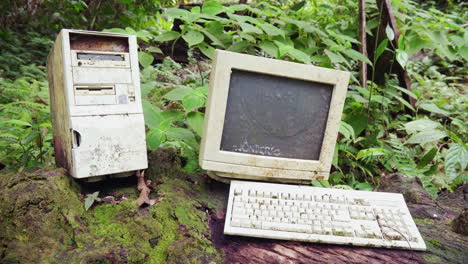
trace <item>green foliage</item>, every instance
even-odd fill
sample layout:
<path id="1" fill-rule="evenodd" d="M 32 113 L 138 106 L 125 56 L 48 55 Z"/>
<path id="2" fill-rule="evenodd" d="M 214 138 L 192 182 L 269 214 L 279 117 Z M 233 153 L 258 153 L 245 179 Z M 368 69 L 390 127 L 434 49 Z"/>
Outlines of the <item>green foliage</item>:
<path id="1" fill-rule="evenodd" d="M 434 9 L 421 9 L 419 5 L 411 1 L 393 1 L 402 35 L 398 41 L 399 48 L 395 52 L 395 60 L 402 66 L 407 68 L 413 80 L 413 90 L 409 91 L 397 85 L 394 76 L 388 75 L 385 85 L 379 87 L 371 82 L 369 90 L 356 86 L 351 86 L 345 106 L 343 120 L 340 130 L 340 136 L 336 149 L 337 154 L 333 160 L 333 165 L 336 170 L 330 179 L 331 185 L 346 184 L 356 189 L 360 185 L 377 184 L 380 173 L 398 172 L 414 177 L 419 177 L 430 194 L 435 196 L 441 188 L 451 189 L 467 180 L 466 167 L 460 163 L 467 151 L 466 140 L 467 98 L 463 91 L 463 70 L 458 65 L 466 64 L 466 58 L 462 56 L 451 56 L 449 51 L 461 52 L 463 48 L 452 41 L 437 41 L 429 36 L 437 35 L 441 40 L 458 39 L 466 34 L 466 30 L 459 26 L 464 20 L 454 14 L 446 14 Z M 387 38 L 377 45 L 373 62 L 378 59 L 395 37 L 394 32 L 387 26 L 385 32 Z M 368 24 L 369 35 L 378 26 L 380 16 L 375 5 L 370 4 L 371 18 Z M 411 97 L 417 101 L 416 107 L 411 106 L 402 96 Z M 418 52 L 421 59 L 409 59 Z M 416 36 L 425 40 L 421 46 L 421 41 L 415 41 Z"/>
<path id="2" fill-rule="evenodd" d="M 378 182 L 380 174 L 398 172 L 421 179 L 426 189 L 434 196 L 442 187 L 450 190 L 467 180 L 467 168 L 468 103 L 466 92 L 466 73 L 468 33 L 461 25 L 467 20 L 466 4 L 452 2 L 446 10 L 437 9 L 433 1 L 416 2 L 409 0 L 392 0 L 400 34 L 397 48 L 394 42 L 396 35 L 388 25 L 384 25 L 386 38 L 375 45 L 374 57 L 370 59 L 358 52 L 358 28 L 357 1 L 348 0 L 284 1 L 255 1 L 249 5 L 222 5 L 220 1 L 209 0 L 188 10 L 179 8 L 162 8 L 175 6 L 176 1 L 151 0 L 69 1 L 45 0 L 35 11 L 35 18 L 28 26 L 13 21 L 28 21 L 31 16 L 27 1 L 10 1 L 0 4 L 8 15 L 0 19 L 0 24 L 26 31 L 20 34 L 4 30 L 0 32 L 0 125 L 0 162 L 10 167 L 19 168 L 47 164 L 52 154 L 50 126 L 47 89 L 43 65 L 52 41 L 45 36 L 55 34 L 61 27 L 95 29 L 136 35 L 140 43 L 139 60 L 141 67 L 141 82 L 148 148 L 171 147 L 177 149 L 184 162 L 184 170 L 191 173 L 199 171 L 198 162 L 199 143 L 203 132 L 204 111 L 207 95 L 207 78 L 210 61 L 193 61 L 193 55 L 189 64 L 179 64 L 168 58 L 161 62 L 155 60 L 153 54 L 174 55 L 181 44 L 187 44 L 190 54 L 200 52 L 209 58 L 213 57 L 215 48 L 351 71 L 352 75 L 329 181 L 313 181 L 313 185 L 318 186 L 372 190 Z M 372 66 L 390 48 L 395 50 L 393 61 L 408 70 L 412 83 L 412 91 L 399 87 L 395 76 L 388 73 L 384 84 L 380 86 L 370 81 L 366 90 L 357 83 L 359 60 Z M 367 1 L 368 35 L 373 36 L 380 22 L 380 14 L 374 1 Z M 417 102 L 413 107 L 407 100 L 408 96 Z M 167 47 L 171 48 L 171 54 L 163 54 Z"/>
<path id="3" fill-rule="evenodd" d="M 0 162 L 7 167 L 21 170 L 27 167 L 48 164 L 52 153 L 52 143 L 51 126 L 49 114 L 47 82 L 45 78 L 44 67 L 36 64 L 43 64 L 51 41 L 46 38 L 41 38 L 38 34 L 31 32 L 24 36 L 8 31 L 2 31 L 0 35 L 5 41 L 0 41 L 0 47 L 3 51 L 0 55 L 0 153 Z"/>
<path id="4" fill-rule="evenodd" d="M 202 75 L 207 75 L 206 71 L 201 72 L 200 64 L 194 63 L 183 69 L 181 65 L 167 57 L 163 62 L 155 67 L 151 66 L 146 66 L 142 72 L 142 86 L 144 90 L 145 97 L 143 105 L 146 123 L 149 129 L 147 135 L 148 149 L 154 149 L 161 147 L 172 147 L 178 150 L 180 155 L 185 160 L 184 170 L 191 173 L 199 171 L 198 158 L 199 146 L 203 128 L 204 116 L 204 107 L 207 95 L 207 90 L 206 83 L 203 79 Z M 165 82 L 153 80 L 164 79 Z"/>
<path id="5" fill-rule="evenodd" d="M 320 1 L 320 5 L 304 1 L 284 10 L 266 2 L 259 2 L 258 6 L 238 5 L 222 6 L 216 0 L 204 1 L 202 8 L 194 7 L 190 10 L 171 8 L 163 14 L 169 18 L 181 20 L 183 24 L 180 26 L 181 32 L 168 31 L 161 34 L 154 40 L 164 42 L 175 42 L 182 38 L 189 47 L 198 49 L 207 57 L 212 58 L 214 49 L 218 48 L 238 52 L 268 56 L 273 58 L 291 60 L 309 64 L 312 63 L 327 67 L 337 66 L 342 69 L 351 70 L 356 61 L 364 61 L 371 64 L 370 60 L 351 48 L 353 44 L 359 43 L 356 38 L 357 22 L 352 16 L 356 15 L 357 3 L 353 1 L 346 1 L 341 5 L 333 5 Z M 227 17 L 216 16 L 221 13 L 226 14 Z M 241 15 L 237 12 L 242 12 L 246 15 Z"/>
<path id="6" fill-rule="evenodd" d="M 9 28 L 10 29 L 33 31 L 52 36 L 62 28 L 86 29 L 91 30 L 101 30 L 107 28 L 121 27 L 144 28 L 156 32 L 170 25 L 165 22 L 160 12 L 165 7 L 175 6 L 176 0 L 141 0 L 137 2 L 128 0 L 112 0 L 100 1 L 78 0 L 69 1 L 55 0 L 43 0 L 39 2 L 33 2 L 25 0 L 6 0 L 0 2 L 0 6 L 2 13 L 7 15 L 0 17 L 0 30 Z"/>

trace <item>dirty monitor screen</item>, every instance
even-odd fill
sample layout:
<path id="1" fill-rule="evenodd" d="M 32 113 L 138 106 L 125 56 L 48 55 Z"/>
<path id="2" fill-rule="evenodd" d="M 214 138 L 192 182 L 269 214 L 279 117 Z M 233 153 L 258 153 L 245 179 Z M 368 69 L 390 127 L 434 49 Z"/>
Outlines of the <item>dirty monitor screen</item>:
<path id="1" fill-rule="evenodd" d="M 328 116 L 333 89 L 332 85 L 264 74 L 232 69 L 221 144 L 220 150 L 249 154 L 307 160 L 319 160 L 320 153 Z"/>

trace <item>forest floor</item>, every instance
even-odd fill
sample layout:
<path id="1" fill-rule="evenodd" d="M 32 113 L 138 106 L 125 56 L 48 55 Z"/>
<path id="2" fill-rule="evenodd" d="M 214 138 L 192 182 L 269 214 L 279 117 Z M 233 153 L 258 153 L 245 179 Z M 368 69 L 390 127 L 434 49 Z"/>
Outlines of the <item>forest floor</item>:
<path id="1" fill-rule="evenodd" d="M 427 252 L 320 244 L 229 236 L 223 236 L 224 215 L 229 186 L 213 181 L 203 174 L 187 175 L 180 169 L 181 161 L 171 149 L 160 149 L 149 153 L 149 167 L 144 176 L 152 181 L 153 191 L 150 198 L 155 199 L 156 203 L 150 207 L 138 208 L 137 203 L 136 177 L 108 180 L 96 183 L 80 183 L 68 177 L 63 169 L 31 169 L 23 173 L 3 172 L 0 179 L 0 263 L 305 263 L 465 263 L 468 258 L 467 213 L 468 185 L 464 185 L 452 193 L 443 193 L 434 201 L 422 188 L 419 180 L 398 174 L 384 175 L 377 190 L 403 193 L 411 212 L 428 248 Z M 97 202 L 88 212 L 84 208 L 84 195 L 98 190 L 105 201 Z"/>

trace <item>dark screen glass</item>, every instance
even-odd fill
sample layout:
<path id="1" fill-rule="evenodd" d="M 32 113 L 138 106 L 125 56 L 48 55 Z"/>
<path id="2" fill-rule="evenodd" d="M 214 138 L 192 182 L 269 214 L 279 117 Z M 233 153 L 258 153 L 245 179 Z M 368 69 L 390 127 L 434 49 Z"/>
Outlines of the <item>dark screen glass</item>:
<path id="1" fill-rule="evenodd" d="M 232 69 L 227 106 L 220 150 L 240 153 L 309 160 L 318 160 L 322 144 L 333 89 L 332 85 L 268 75 Z"/>

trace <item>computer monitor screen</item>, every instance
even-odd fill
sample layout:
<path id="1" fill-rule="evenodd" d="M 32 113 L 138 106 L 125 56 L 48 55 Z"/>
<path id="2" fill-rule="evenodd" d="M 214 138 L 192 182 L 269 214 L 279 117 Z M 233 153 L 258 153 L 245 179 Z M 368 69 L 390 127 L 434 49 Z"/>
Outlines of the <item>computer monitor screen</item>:
<path id="1" fill-rule="evenodd" d="M 221 142 L 221 150 L 276 157 L 311 160 L 318 160 L 325 131 L 333 88 L 330 84 L 300 80 L 240 70 L 232 70 Z"/>
<path id="2" fill-rule="evenodd" d="M 312 179 L 327 179 L 330 171 L 350 73 L 337 70 L 225 51 L 216 50 L 211 75 L 202 141 L 200 148 L 200 164 L 202 168 L 219 177 L 286 182 L 306 182 Z"/>

